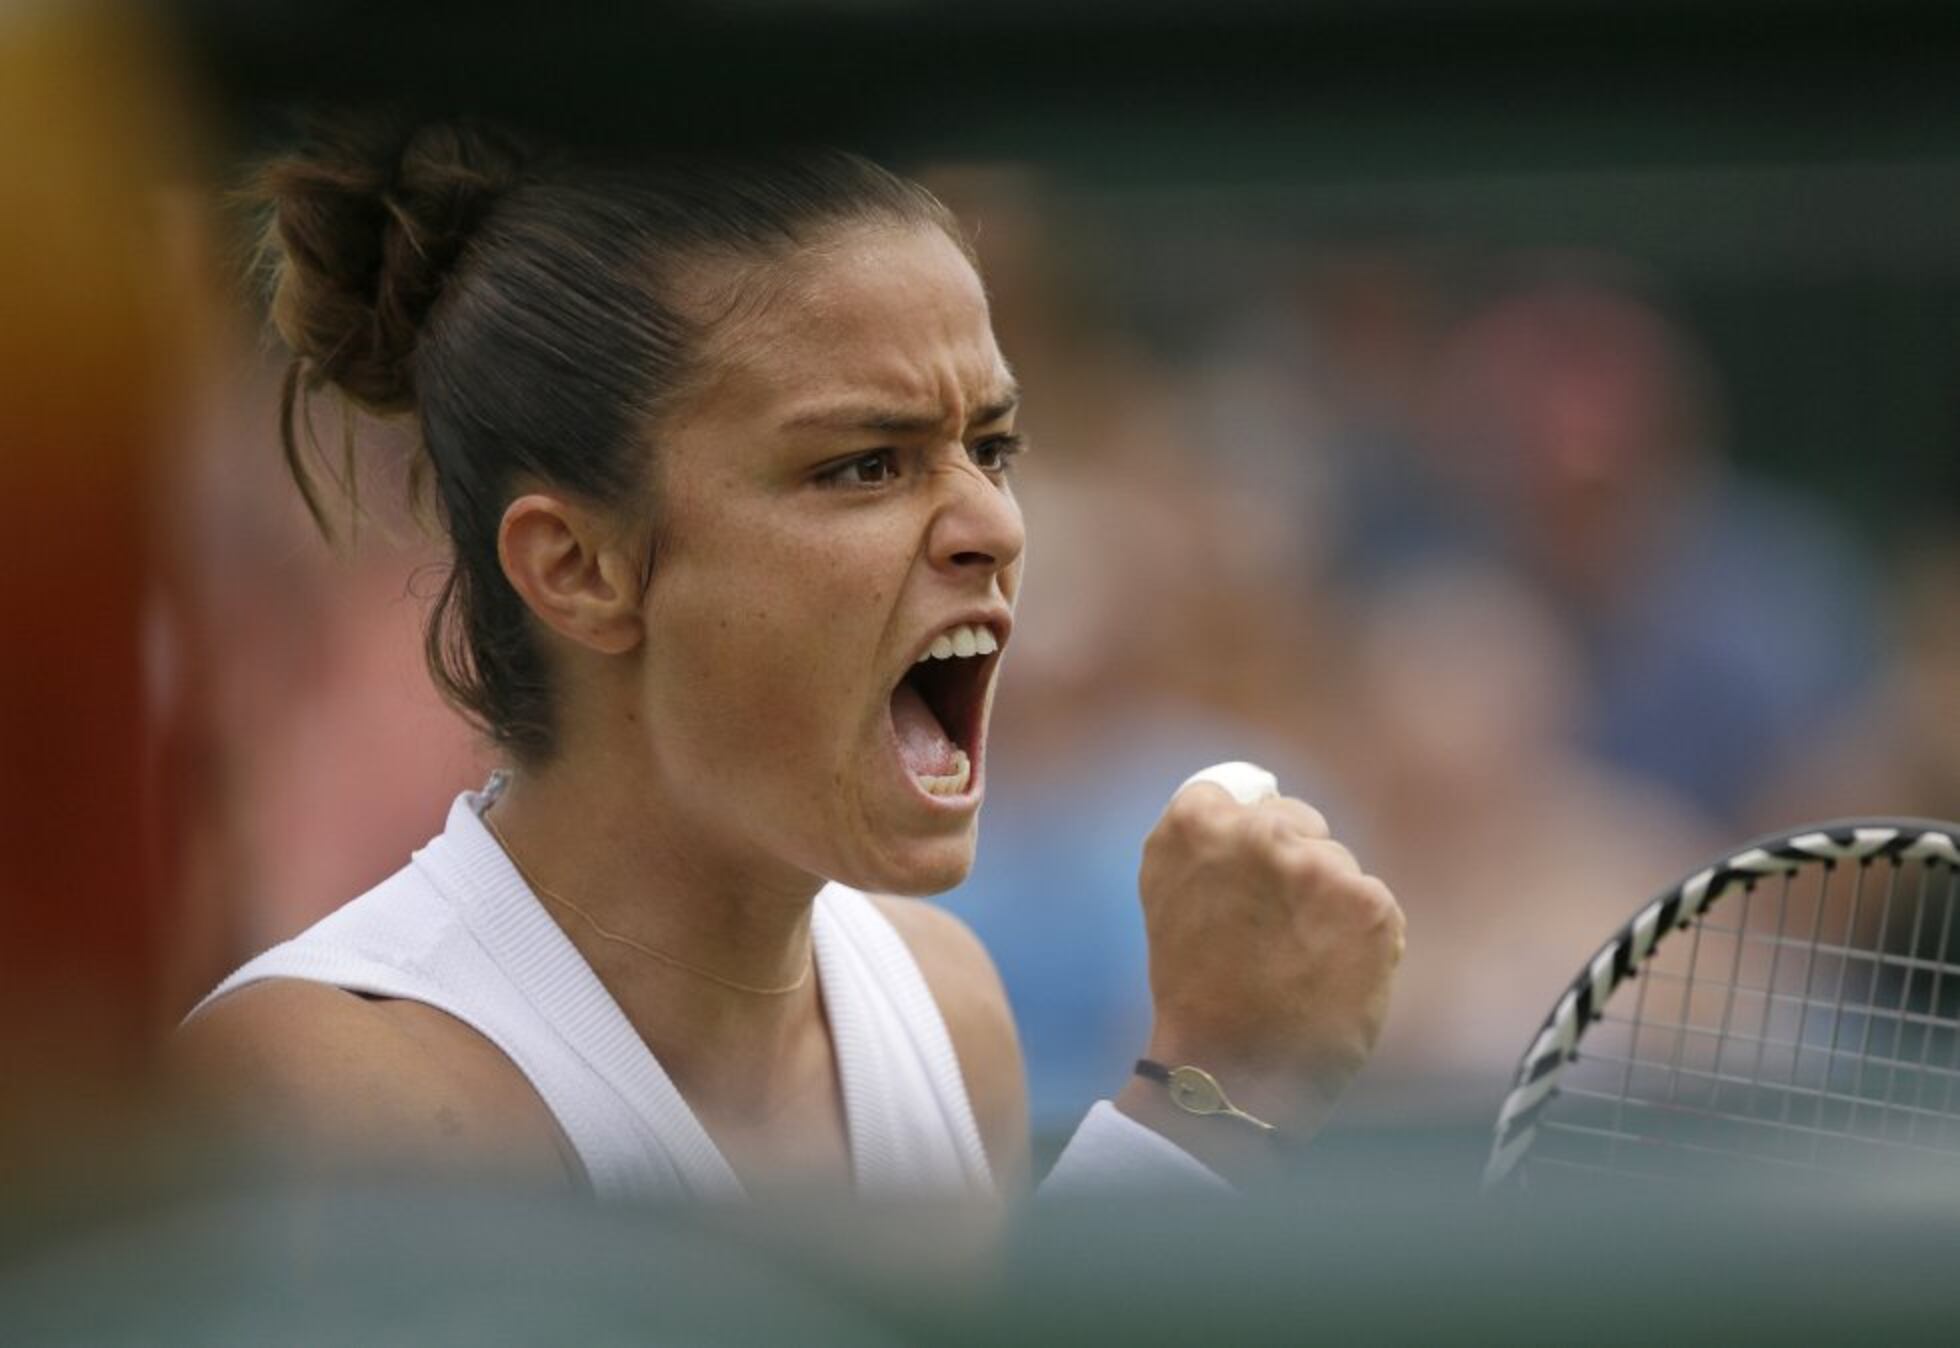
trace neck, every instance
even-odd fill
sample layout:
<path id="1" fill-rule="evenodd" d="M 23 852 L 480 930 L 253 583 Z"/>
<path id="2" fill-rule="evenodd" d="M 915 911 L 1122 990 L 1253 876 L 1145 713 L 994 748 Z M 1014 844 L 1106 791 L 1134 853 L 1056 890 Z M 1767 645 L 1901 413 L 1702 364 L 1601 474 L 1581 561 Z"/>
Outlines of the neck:
<path id="1" fill-rule="evenodd" d="M 802 1069 L 820 1058 L 825 1029 L 813 966 L 811 915 L 819 881 L 813 877 L 762 873 L 733 846 L 717 843 L 678 809 L 665 808 L 645 780 L 604 780 L 610 774 L 560 763 L 514 774 L 486 818 L 550 914 L 582 954 L 651 1050 L 697 1108 L 766 1112 L 805 1087 Z"/>

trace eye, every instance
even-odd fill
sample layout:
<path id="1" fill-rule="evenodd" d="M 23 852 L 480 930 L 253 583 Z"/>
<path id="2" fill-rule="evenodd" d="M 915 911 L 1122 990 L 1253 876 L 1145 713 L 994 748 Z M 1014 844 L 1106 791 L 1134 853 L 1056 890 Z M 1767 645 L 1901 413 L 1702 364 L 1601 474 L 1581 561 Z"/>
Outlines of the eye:
<path id="1" fill-rule="evenodd" d="M 978 442 L 968 451 L 973 462 L 984 471 L 991 473 L 1003 473 L 1009 468 L 1011 461 L 1026 449 L 1025 437 L 1015 434 L 1006 434 L 987 438 Z"/>
<path id="2" fill-rule="evenodd" d="M 861 487 L 882 485 L 897 476 L 896 452 L 888 449 L 881 449 L 857 456 L 825 469 L 819 474 L 817 480 L 826 486 Z"/>

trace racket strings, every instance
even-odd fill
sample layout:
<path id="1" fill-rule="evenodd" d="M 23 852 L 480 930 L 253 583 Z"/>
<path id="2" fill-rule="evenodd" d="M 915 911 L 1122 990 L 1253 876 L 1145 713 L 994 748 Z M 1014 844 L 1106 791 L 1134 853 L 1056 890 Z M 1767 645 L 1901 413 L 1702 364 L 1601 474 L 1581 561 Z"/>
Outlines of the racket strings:
<path id="1" fill-rule="evenodd" d="M 1880 859 L 1863 863 L 1809 866 L 1725 893 L 1692 928 L 1658 944 L 1649 963 L 1615 994 L 1584 1040 L 1538 1121 L 1539 1136 L 1525 1162 L 1533 1172 L 1603 1171 L 1684 1178 L 1733 1174 L 1739 1160 L 1768 1172 L 1940 1163 L 1960 1169 L 1960 922 L 1960 874 L 1951 867 Z"/>

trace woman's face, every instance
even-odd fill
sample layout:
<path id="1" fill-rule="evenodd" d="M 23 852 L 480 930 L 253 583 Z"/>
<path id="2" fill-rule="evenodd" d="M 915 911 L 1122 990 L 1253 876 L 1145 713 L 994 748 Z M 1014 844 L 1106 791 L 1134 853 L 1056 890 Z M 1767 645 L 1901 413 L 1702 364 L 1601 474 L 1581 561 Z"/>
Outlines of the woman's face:
<path id="1" fill-rule="evenodd" d="M 660 534 L 646 606 L 647 642 L 642 698 L 653 769 L 666 808 L 681 812 L 692 838 L 766 879 L 792 872 L 894 893 L 932 893 L 957 883 L 971 866 L 984 771 L 985 730 L 998 658 L 986 650 L 1007 643 L 1025 536 L 1005 468 L 1014 450 L 1015 384 L 994 343 L 985 295 L 967 258 L 937 229 L 851 229 L 770 273 L 764 300 L 723 323 L 710 340 L 708 386 L 664 424 L 659 440 Z"/>

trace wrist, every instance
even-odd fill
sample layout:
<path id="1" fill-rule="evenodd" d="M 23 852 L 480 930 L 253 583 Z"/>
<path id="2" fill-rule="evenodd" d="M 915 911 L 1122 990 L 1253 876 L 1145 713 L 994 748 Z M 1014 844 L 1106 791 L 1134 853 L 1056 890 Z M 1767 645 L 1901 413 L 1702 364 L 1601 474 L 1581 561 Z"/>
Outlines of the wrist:
<path id="1" fill-rule="evenodd" d="M 1301 1144 L 1311 1138 L 1325 1122 L 1337 1102 L 1347 1077 L 1344 1073 L 1337 1084 L 1328 1074 L 1281 1055 L 1225 1051 L 1215 1046 L 1216 1041 L 1202 1041 L 1169 1033 L 1160 1026 L 1151 1036 L 1142 1058 L 1173 1070 L 1181 1066 L 1194 1066 L 1210 1076 L 1235 1109 L 1271 1125 L 1277 1135 Z M 1151 1083 L 1158 1092 L 1169 1095 L 1163 1083 Z M 1244 1124 L 1227 1116 L 1223 1122 Z"/>
<path id="2" fill-rule="evenodd" d="M 1134 1065 L 1134 1075 L 1163 1086 L 1168 1090 L 1172 1103 L 1183 1112 L 1203 1117 L 1226 1117 L 1265 1134 L 1277 1134 L 1274 1125 L 1238 1107 L 1215 1077 L 1200 1067 L 1188 1064 L 1173 1067 L 1149 1058 L 1140 1058 Z"/>
<path id="3" fill-rule="evenodd" d="M 1158 1058 L 1154 1052 L 1149 1057 L 1166 1068 L 1199 1067 L 1220 1090 L 1174 1091 L 1171 1085 L 1146 1075 L 1133 1075 L 1113 1102 L 1118 1110 L 1171 1142 L 1240 1188 L 1262 1183 L 1292 1167 L 1300 1147 L 1312 1136 L 1326 1116 L 1326 1109 L 1294 1090 L 1261 1081 L 1246 1073 L 1213 1072 L 1207 1062 L 1176 1056 Z M 1197 1105 L 1197 1112 L 1179 1103 L 1179 1097 Z M 1229 1101 L 1230 1110 L 1216 1107 Z"/>

